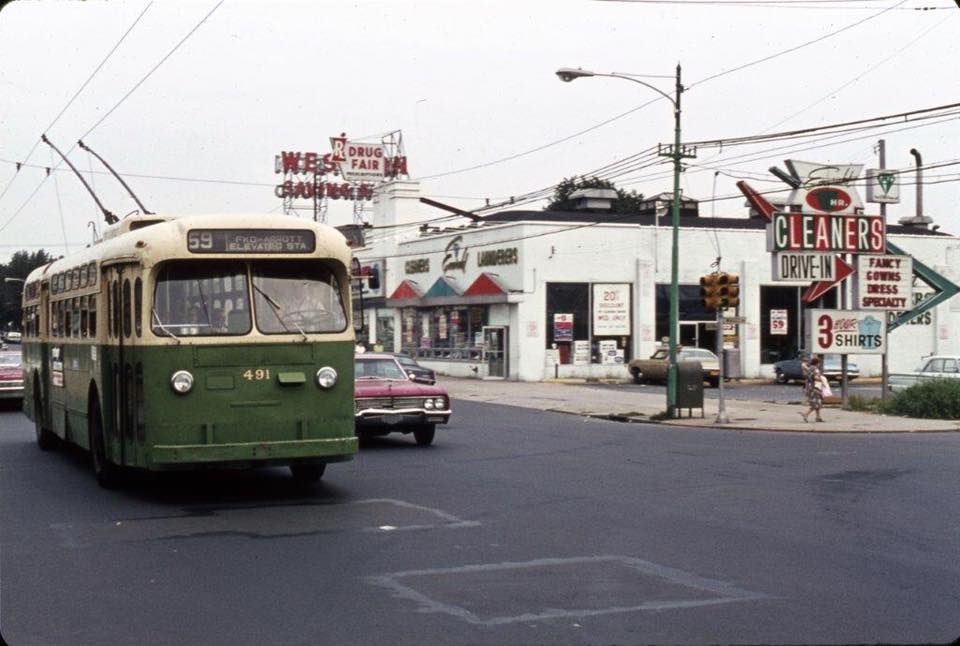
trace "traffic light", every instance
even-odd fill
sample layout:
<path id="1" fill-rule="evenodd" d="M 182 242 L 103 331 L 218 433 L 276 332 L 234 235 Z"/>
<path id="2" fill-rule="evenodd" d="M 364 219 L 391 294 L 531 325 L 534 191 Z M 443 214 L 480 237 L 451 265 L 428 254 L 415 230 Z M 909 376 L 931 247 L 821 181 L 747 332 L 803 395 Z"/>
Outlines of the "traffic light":
<path id="1" fill-rule="evenodd" d="M 716 272 L 700 278 L 700 292 L 702 301 L 705 307 L 712 310 L 734 308 L 739 304 L 739 275 L 722 272 Z"/>
<path id="2" fill-rule="evenodd" d="M 700 278 L 700 293 L 703 304 L 707 309 L 716 310 L 722 306 L 722 297 L 720 291 L 721 287 L 720 280 L 721 274 L 717 273 L 712 273 Z"/>
<path id="3" fill-rule="evenodd" d="M 736 308 L 739 303 L 739 295 L 740 291 L 738 274 L 728 274 L 724 273 L 720 275 L 725 279 L 720 287 L 721 305 L 724 308 Z"/>

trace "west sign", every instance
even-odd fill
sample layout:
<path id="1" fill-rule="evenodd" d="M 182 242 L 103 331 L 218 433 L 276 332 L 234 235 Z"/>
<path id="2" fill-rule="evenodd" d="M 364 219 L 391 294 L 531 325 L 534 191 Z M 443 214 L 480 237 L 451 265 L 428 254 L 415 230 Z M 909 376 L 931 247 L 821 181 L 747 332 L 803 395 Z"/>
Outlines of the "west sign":
<path id="1" fill-rule="evenodd" d="M 767 226 L 767 250 L 773 252 L 830 252 L 864 254 L 875 254 L 884 253 L 886 247 L 885 222 L 883 216 L 853 215 L 840 215 L 825 213 L 775 212 Z"/>
<path id="2" fill-rule="evenodd" d="M 799 253 L 791 252 L 772 253 L 772 280 L 777 281 L 799 281 L 804 282 L 834 280 L 835 258 L 834 253 L 804 252 Z"/>

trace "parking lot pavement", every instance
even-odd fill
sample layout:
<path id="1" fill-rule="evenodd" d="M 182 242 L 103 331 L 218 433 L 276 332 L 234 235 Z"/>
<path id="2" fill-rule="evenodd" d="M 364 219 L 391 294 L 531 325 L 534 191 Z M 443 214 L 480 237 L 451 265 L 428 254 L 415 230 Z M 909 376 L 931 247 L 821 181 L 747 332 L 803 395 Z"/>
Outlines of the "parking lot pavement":
<path id="1" fill-rule="evenodd" d="M 528 382 L 441 377 L 439 383 L 446 388 L 453 399 L 476 401 L 632 422 L 652 422 L 651 418 L 665 410 L 665 398 L 663 393 L 638 392 L 634 389 L 614 389 L 600 390 L 589 385 L 551 382 Z M 933 432 L 960 431 L 960 421 L 916 419 L 842 410 L 829 407 L 823 409 L 824 423 L 805 422 L 800 414 L 806 410 L 803 405 L 738 399 L 726 401 L 726 412 L 731 422 L 722 425 L 715 422 L 718 411 L 718 400 L 705 400 L 705 410 L 693 409 L 689 418 L 687 409 L 681 410 L 682 418 L 660 422 L 673 426 L 710 427 L 728 429 L 803 432 Z"/>

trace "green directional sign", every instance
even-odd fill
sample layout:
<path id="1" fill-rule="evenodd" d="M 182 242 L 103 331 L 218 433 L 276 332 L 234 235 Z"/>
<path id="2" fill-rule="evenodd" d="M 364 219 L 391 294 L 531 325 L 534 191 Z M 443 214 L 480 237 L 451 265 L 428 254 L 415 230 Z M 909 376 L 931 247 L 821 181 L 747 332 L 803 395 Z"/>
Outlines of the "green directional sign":
<path id="1" fill-rule="evenodd" d="M 919 278 L 933 289 L 935 293 L 922 301 L 914 308 L 903 313 L 888 325 L 888 333 L 951 298 L 960 292 L 960 287 L 940 274 L 936 272 L 915 258 L 913 258 L 913 274 Z M 888 240 L 886 244 L 887 253 L 901 255 L 909 255 L 903 250 Z"/>

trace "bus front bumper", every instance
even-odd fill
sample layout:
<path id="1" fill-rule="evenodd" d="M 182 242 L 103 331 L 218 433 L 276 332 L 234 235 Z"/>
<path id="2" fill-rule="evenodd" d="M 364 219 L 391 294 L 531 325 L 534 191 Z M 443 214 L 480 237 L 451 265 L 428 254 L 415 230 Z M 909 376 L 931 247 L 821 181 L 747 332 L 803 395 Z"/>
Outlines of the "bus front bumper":
<path id="1" fill-rule="evenodd" d="M 309 461 L 326 463 L 351 460 L 358 449 L 358 441 L 356 437 L 328 439 L 311 439 L 267 442 L 229 443 L 185 445 L 153 445 L 149 452 L 149 466 L 156 469 L 199 466 L 213 466 L 287 464 L 302 461 Z"/>

